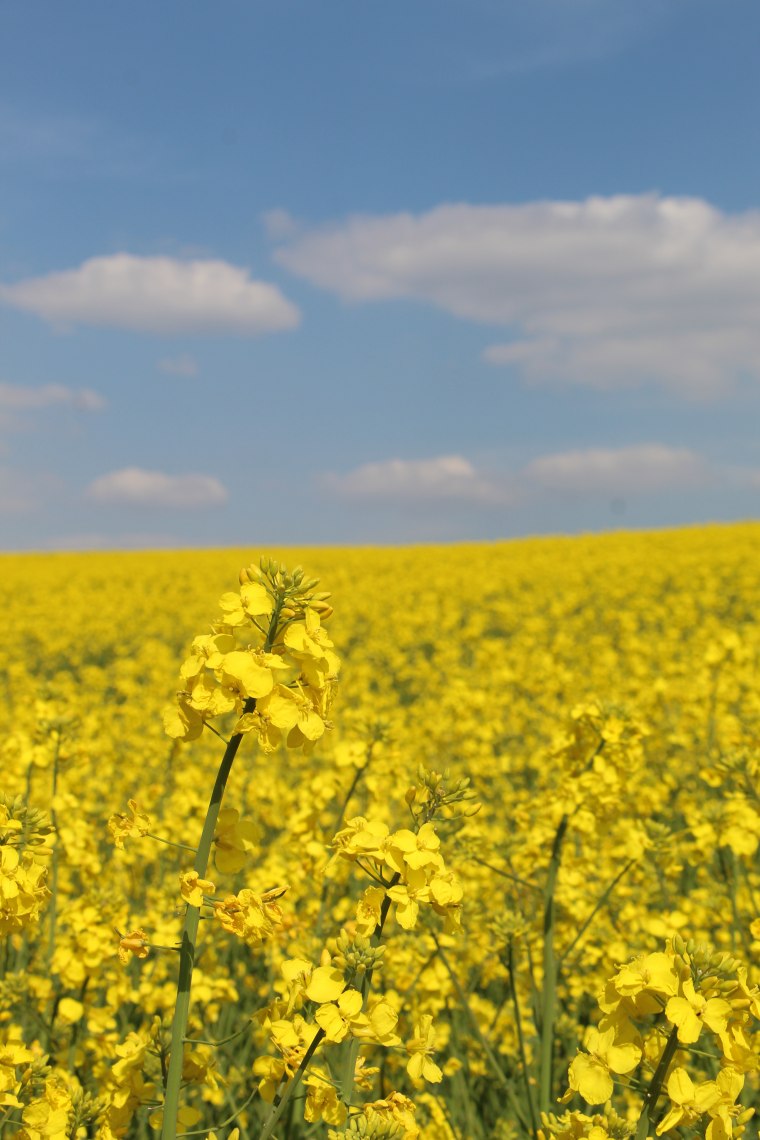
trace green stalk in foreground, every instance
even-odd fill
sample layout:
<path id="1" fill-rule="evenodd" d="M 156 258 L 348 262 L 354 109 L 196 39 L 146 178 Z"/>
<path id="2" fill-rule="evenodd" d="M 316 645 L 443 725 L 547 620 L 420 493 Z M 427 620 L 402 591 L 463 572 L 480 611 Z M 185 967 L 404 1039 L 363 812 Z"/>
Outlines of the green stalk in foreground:
<path id="1" fill-rule="evenodd" d="M 171 1033 L 170 1056 L 166 1082 L 163 1115 L 162 1140 L 175 1140 L 184 1053 L 184 1046 L 190 1006 L 190 995 L 200 914 L 200 909 L 188 903 L 179 952 L 179 971 L 177 995 Z M 241 732 L 231 738 L 225 750 L 213 788 L 193 867 L 202 879 L 206 877 L 214 835 L 222 800 L 232 766 L 243 737 Z M 244 713 L 251 713 L 256 702 L 250 698 L 245 702 Z"/>
<path id="2" fill-rule="evenodd" d="M 645 1140 L 649 1136 L 651 1127 L 654 1122 L 657 1103 L 668 1069 L 678 1047 L 677 1026 L 673 1026 L 646 1095 L 643 1108 L 639 1118 L 635 1140 Z"/>
<path id="3" fill-rule="evenodd" d="M 544 895 L 544 931 L 540 1058 L 540 1079 L 539 1100 L 541 1113 L 550 1111 L 552 1102 L 552 1089 L 554 1034 L 556 1014 L 556 990 L 558 969 L 554 942 L 555 928 L 555 889 L 561 858 L 562 845 L 569 820 L 568 815 L 563 815 L 556 831 L 552 849 Z"/>
<path id="4" fill-rule="evenodd" d="M 277 668 L 289 667 L 298 680 L 298 698 L 310 709 L 305 715 L 310 734 L 318 730 L 328 707 L 340 663 L 320 622 L 330 617 L 333 608 L 327 604 L 328 594 L 314 592 L 319 580 L 306 581 L 300 566 L 291 573 L 274 560 L 262 558 L 259 567 L 251 566 L 240 571 L 240 594 L 226 593 L 219 601 L 223 612 L 220 633 L 194 641 L 192 668 L 183 676 L 190 690 L 179 693 L 179 711 L 168 709 L 167 732 L 177 739 L 195 739 L 207 724 L 192 703 L 193 679 L 203 685 L 210 669 L 219 684 L 245 698 L 238 705 L 238 730 L 227 743 L 214 784 L 193 866 L 199 877 L 205 879 L 224 793 L 236 754 L 255 708 L 265 716 L 269 694 L 276 692 L 287 707 L 289 684 L 266 673 L 276 661 L 270 655 L 277 644 Z M 172 1022 L 169 1064 L 165 1080 L 162 1140 L 176 1140 L 177 1121 L 200 909 L 188 903 L 179 950 L 179 971 L 176 1002 Z M 269 718 L 267 742 L 271 749 L 281 744 L 297 749 L 315 737 L 301 734 L 298 715 L 291 719 L 291 709 L 283 719 Z M 248 644 L 241 650 L 237 632 L 260 643 L 260 649 Z M 312 664 L 309 677 L 303 677 L 304 661 Z M 222 660 L 209 665 L 209 654 Z"/>

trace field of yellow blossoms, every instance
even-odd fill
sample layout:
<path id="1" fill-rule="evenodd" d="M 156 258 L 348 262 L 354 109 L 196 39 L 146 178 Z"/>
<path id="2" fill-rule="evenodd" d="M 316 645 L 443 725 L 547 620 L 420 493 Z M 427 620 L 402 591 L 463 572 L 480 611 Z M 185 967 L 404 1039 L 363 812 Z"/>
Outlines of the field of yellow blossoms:
<path id="1" fill-rule="evenodd" d="M 359 1137 L 419 1140 L 642 1140 L 646 1136 L 755 1137 L 760 1081 L 760 525 L 400 550 L 226 551 L 2 556 L 0 582 L 5 627 L 0 656 L 0 1137 L 27 1140 L 202 1137 L 247 1140 Z"/>

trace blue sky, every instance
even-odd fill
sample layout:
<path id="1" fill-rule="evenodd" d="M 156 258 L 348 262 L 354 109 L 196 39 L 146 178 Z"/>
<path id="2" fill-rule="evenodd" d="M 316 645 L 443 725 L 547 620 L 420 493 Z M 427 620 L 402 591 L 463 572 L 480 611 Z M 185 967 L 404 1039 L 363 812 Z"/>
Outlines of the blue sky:
<path id="1" fill-rule="evenodd" d="M 760 242 L 759 9 L 755 0 L 323 0 L 185 0 L 117 5 L 26 1 L 2 5 L 0 31 L 0 549 L 436 542 L 756 518 L 760 507 Z"/>

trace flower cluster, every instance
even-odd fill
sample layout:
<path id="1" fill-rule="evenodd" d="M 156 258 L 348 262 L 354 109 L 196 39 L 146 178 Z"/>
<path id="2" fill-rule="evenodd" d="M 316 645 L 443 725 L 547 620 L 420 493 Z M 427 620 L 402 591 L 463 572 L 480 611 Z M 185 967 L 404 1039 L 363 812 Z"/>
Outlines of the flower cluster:
<path id="1" fill-rule="evenodd" d="M 383 822 L 359 816 L 351 819 L 335 836 L 334 846 L 340 857 L 357 863 L 381 883 L 380 887 L 367 889 L 360 902 L 358 920 L 365 933 L 371 933 L 379 921 L 381 901 L 386 895 L 394 903 L 396 919 L 404 929 L 411 930 L 416 926 L 421 906 L 428 906 L 446 920 L 446 930 L 459 929 L 463 893 L 461 883 L 455 874 L 447 870 L 440 849 L 440 840 L 431 821 L 424 823 L 417 832 L 405 828 L 392 832 Z"/>
<path id="2" fill-rule="evenodd" d="M 748 985 L 746 969 L 735 958 L 675 935 L 667 950 L 638 956 L 618 970 L 608 982 L 599 1004 L 603 1015 L 597 1027 L 587 1029 L 584 1052 L 579 1052 L 569 1066 L 569 1097 L 576 1091 L 590 1104 L 605 1104 L 613 1094 L 613 1075 L 630 1078 L 642 1064 L 658 1071 L 670 1102 L 655 1127 L 658 1135 L 680 1126 L 694 1127 L 707 1116 L 707 1140 L 718 1140 L 740 1134 L 755 1110 L 738 1102 L 746 1073 L 758 1068 L 753 1038 L 760 1015 L 760 987 Z M 720 1067 L 716 1076 L 695 1080 L 688 1070 L 692 1047 L 700 1042 L 700 1056 L 714 1058 Z M 650 1108 L 653 1116 L 659 1089 L 655 1081 Z"/>
<path id="3" fill-rule="evenodd" d="M 0 937 L 20 932 L 35 925 L 50 895 L 47 885 L 48 863 L 51 850 L 48 844 L 53 828 L 47 813 L 27 806 L 21 797 L 3 796 L 0 800 Z"/>
<path id="4" fill-rule="evenodd" d="M 187 741 L 197 739 L 208 721 L 235 712 L 235 733 L 255 732 L 264 751 L 273 751 L 282 744 L 308 752 L 325 731 L 340 663 L 322 623 L 333 613 L 325 593 L 316 591 L 318 580 L 306 580 L 300 567 L 290 574 L 274 560 L 263 560 L 258 568 L 252 566 L 242 570 L 239 593 L 227 592 L 220 597 L 221 619 L 213 623 L 209 633 L 194 638 L 190 655 L 180 668 L 182 686 L 175 705 L 165 711 L 164 722 L 168 736 Z"/>
<path id="5" fill-rule="evenodd" d="M 260 895 L 245 887 L 236 895 L 229 895 L 213 904 L 214 915 L 223 929 L 239 938 L 249 946 L 254 946 L 273 934 L 276 927 L 281 925 L 283 920 L 282 910 L 277 901 L 284 889 L 275 889 Z"/>

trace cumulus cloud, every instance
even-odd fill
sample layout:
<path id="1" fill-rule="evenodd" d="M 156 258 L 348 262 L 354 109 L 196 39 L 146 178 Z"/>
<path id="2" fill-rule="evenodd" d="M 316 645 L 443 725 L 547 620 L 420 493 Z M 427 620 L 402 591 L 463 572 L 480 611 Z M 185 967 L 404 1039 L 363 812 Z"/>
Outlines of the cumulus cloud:
<path id="1" fill-rule="evenodd" d="M 81 324 L 105 326 L 159 334 L 206 333 L 234 333 L 247 335 L 291 329 L 299 323 L 300 312 L 274 285 L 251 278 L 247 270 L 220 260 L 179 260 L 166 257 L 140 257 L 123 253 L 86 260 L 80 267 L 0 287 L 0 300 L 16 308 L 33 313 L 56 325 Z"/>
<path id="2" fill-rule="evenodd" d="M 184 353 L 175 357 L 165 358 L 161 359 L 158 363 L 159 370 L 167 374 L 188 378 L 196 377 L 199 372 L 199 367 L 196 359 L 190 354 Z"/>
<path id="3" fill-rule="evenodd" d="M 493 504 L 504 500 L 505 490 L 476 471 L 469 461 L 457 454 L 427 459 L 408 460 L 396 459 L 364 464 L 343 475 L 331 474 L 325 475 L 323 481 L 326 488 L 344 498 L 421 503 L 430 501 Z"/>
<path id="4" fill-rule="evenodd" d="M 223 484 L 215 477 L 201 474 L 170 475 L 163 472 L 132 467 L 118 470 L 97 477 L 86 489 L 86 497 L 95 502 L 107 505 L 158 508 L 196 509 L 215 506 L 225 503 L 229 495 Z"/>
<path id="5" fill-rule="evenodd" d="M 322 484 L 331 493 L 346 499 L 392 503 L 397 505 L 450 504 L 506 508 L 569 495 L 580 498 L 599 496 L 645 496 L 667 491 L 705 488 L 760 487 L 760 469 L 713 464 L 693 450 L 651 443 L 613 448 L 592 448 L 550 453 L 537 457 L 521 467 L 503 472 L 480 472 L 470 461 L 459 455 L 413 460 L 394 459 L 362 465 L 342 475 L 332 474 L 323 477 Z"/>
<path id="6" fill-rule="evenodd" d="M 342 223 L 296 234 L 276 251 L 276 259 L 289 270 L 348 301 L 365 302 L 402 297 L 430 303 L 462 319 L 505 327 L 507 338 L 484 349 L 489 363 L 514 365 L 525 379 L 569 381 L 607 390 L 653 380 L 689 396 L 714 396 L 745 375 L 760 380 L 760 211 L 726 215 L 701 199 L 646 196 L 591 197 L 583 201 L 548 201 L 514 205 L 445 204 L 420 215 L 355 216 Z"/>
<path id="7" fill-rule="evenodd" d="M 98 411 L 105 407 L 106 401 L 99 393 L 87 388 L 73 389 L 57 383 L 34 387 L 0 383 L 0 409 L 10 411 L 35 411 L 57 406 L 66 406 L 85 411 Z"/>
<path id="8" fill-rule="evenodd" d="M 582 494 L 595 492 L 616 493 L 630 492 L 647 493 L 669 488 L 697 486 L 710 481 L 712 473 L 705 459 L 693 451 L 685 448 L 673 448 L 658 444 L 645 444 L 612 449 L 596 448 L 555 453 L 536 458 L 522 469 L 521 478 L 528 485 L 553 491 L 568 491 Z"/>

